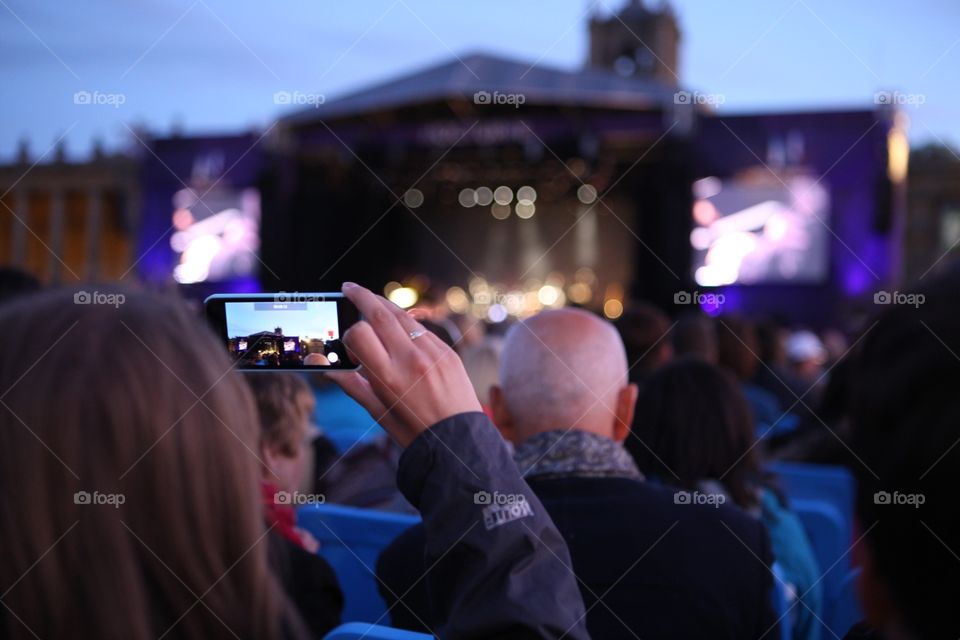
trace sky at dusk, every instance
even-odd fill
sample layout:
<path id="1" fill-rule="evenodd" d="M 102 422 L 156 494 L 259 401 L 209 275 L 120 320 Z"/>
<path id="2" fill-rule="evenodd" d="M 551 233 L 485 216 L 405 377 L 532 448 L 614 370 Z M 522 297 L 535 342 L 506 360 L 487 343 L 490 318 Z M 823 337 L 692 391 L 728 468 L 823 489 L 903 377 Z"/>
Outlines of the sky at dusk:
<path id="1" fill-rule="evenodd" d="M 34 158 L 44 153 L 62 136 L 69 157 L 84 157 L 96 138 L 112 149 L 131 143 L 129 127 L 144 127 L 162 136 L 176 128 L 187 134 L 234 132 L 264 128 L 285 110 L 272 98 L 276 91 L 295 91 L 332 98 L 372 83 L 472 53 L 484 52 L 571 71 L 583 66 L 587 48 L 586 20 L 592 12 L 609 13 L 623 4 L 613 0 L 460 0 L 453 2 L 406 0 L 360 0 L 348 3 L 287 0 L 277 3 L 217 0 L 86 0 L 76 3 L 23 0 L 0 0 L 0 79 L 5 90 L 0 106 L 0 163 L 14 156 L 19 139 L 28 138 Z M 679 74 L 684 88 L 722 96 L 721 113 L 872 107 L 877 90 L 897 91 L 910 117 L 912 144 L 945 143 L 960 147 L 960 4 L 954 0 L 849 0 L 673 0 L 683 33 Z M 74 104 L 74 94 L 83 91 L 100 94 L 101 104 Z"/>

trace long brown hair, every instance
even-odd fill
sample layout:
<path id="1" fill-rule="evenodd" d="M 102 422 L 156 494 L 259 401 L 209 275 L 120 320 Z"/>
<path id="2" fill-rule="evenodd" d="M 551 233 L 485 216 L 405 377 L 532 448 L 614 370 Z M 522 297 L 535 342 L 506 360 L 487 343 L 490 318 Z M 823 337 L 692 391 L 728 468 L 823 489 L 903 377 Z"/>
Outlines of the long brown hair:
<path id="1" fill-rule="evenodd" d="M 757 505 L 756 485 L 765 484 L 754 442 L 753 422 L 747 403 L 737 382 L 729 372 L 696 358 L 686 356 L 658 369 L 644 387 L 637 402 L 637 417 L 625 445 L 643 473 L 689 490 L 696 490 L 699 482 L 708 479 L 720 481 L 738 506 L 749 508 Z"/>
<path id="2" fill-rule="evenodd" d="M 267 564 L 267 543 L 258 494 L 258 427 L 253 399 L 208 330 L 177 301 L 130 290 L 84 296 L 67 291 L 51 292 L 12 303 L 0 311 L 3 345 L 0 363 L 0 589 L 5 607 L 0 608 L 0 637 L 91 637 L 111 639 L 204 638 L 218 637 L 273 638 L 298 634 L 302 627 Z"/>

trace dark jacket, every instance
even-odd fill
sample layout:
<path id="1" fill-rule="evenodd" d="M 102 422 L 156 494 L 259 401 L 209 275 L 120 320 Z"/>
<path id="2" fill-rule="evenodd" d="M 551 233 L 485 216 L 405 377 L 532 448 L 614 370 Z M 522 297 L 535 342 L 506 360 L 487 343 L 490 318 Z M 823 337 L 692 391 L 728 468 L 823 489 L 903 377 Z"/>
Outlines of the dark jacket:
<path id="1" fill-rule="evenodd" d="M 295 606 L 312 637 L 321 638 L 341 623 L 341 616 L 344 600 L 337 578 L 332 568 L 325 559 L 302 548 L 274 530 L 268 534 L 270 564 L 289 598 Z"/>
<path id="2" fill-rule="evenodd" d="M 415 551 L 421 588 L 425 589 L 434 605 L 431 628 L 443 638 L 564 638 L 582 640 L 589 638 L 584 621 L 584 604 L 569 566 L 571 561 L 565 542 L 538 498 L 521 477 L 500 434 L 484 414 L 477 412 L 452 416 L 421 434 L 404 452 L 399 463 L 398 484 L 405 497 L 420 510 L 424 524 L 418 525 L 423 535 Z M 513 503 L 506 510 L 489 503 L 487 496 L 509 496 Z"/>
<path id="3" fill-rule="evenodd" d="M 630 478 L 570 477 L 529 480 L 530 486 L 539 497 L 568 544 L 587 609 L 588 630 L 594 639 L 641 638 L 651 640 L 777 638 L 776 623 L 771 602 L 772 577 L 767 567 L 772 563 L 769 540 L 762 524 L 734 507 L 676 504 L 673 490 Z M 404 594 L 403 602 L 429 623 L 430 595 L 412 584 L 424 570 L 422 562 L 423 529 L 415 527 L 402 535 L 381 554 L 377 572 L 386 585 L 382 590 L 389 605 L 396 601 L 389 593 Z M 416 619 L 402 603 L 391 610 L 395 626 L 417 627 Z M 542 585 L 523 598 L 549 601 L 550 589 Z"/>

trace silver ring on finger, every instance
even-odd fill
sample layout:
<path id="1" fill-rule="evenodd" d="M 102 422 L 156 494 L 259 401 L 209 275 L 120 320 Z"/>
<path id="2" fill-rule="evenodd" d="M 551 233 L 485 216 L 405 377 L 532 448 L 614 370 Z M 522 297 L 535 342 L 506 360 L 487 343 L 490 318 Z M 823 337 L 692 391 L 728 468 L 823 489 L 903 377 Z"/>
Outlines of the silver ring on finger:
<path id="1" fill-rule="evenodd" d="M 426 334 L 427 330 L 423 329 L 419 329 L 409 332 L 409 336 L 412 341 L 414 341 Z"/>

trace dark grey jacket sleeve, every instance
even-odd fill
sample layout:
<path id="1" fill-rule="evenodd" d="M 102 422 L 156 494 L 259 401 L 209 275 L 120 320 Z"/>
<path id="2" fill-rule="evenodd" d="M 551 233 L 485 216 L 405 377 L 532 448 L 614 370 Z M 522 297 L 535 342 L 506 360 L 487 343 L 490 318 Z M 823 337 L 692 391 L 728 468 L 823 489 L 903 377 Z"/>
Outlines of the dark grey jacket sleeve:
<path id="1" fill-rule="evenodd" d="M 488 418 L 482 413 L 464 413 L 447 418 L 421 434 L 406 450 L 400 460 L 398 485 L 409 501 L 421 511 L 427 540 L 425 553 L 426 583 L 440 623 L 437 632 L 444 638 L 554 638 L 587 639 L 584 608 L 565 543 L 538 499 L 521 477 L 502 438 Z"/>

